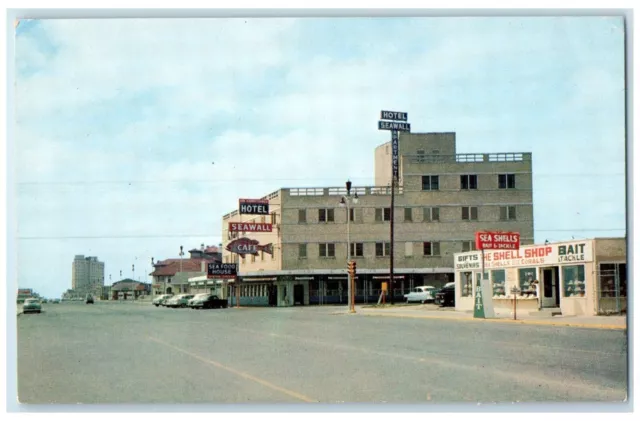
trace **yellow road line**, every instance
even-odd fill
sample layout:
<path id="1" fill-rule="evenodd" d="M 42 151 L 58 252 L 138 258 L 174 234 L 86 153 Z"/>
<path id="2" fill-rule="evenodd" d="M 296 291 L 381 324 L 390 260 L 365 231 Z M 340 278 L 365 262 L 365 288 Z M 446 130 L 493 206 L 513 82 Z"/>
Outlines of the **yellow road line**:
<path id="1" fill-rule="evenodd" d="M 311 403 L 319 402 L 304 395 L 273 384 L 267 381 L 224 365 L 220 363 L 203 357 L 153 337 L 148 337 L 148 339 L 190 356 L 200 361 L 224 370 L 243 378 L 253 381 L 266 387 L 275 390 L 304 402 Z"/>
<path id="2" fill-rule="evenodd" d="M 471 322 L 490 322 L 505 323 L 528 324 L 536 325 L 559 326 L 574 327 L 598 329 L 604 329 L 625 330 L 628 328 L 625 326 L 609 324 L 588 324 L 554 321 L 532 320 L 493 319 L 485 319 L 465 317 L 451 317 L 441 316 L 419 315 L 396 314 L 390 313 L 360 312 L 359 315 L 370 316 L 377 316 L 403 318 L 426 319 L 434 319 Z"/>

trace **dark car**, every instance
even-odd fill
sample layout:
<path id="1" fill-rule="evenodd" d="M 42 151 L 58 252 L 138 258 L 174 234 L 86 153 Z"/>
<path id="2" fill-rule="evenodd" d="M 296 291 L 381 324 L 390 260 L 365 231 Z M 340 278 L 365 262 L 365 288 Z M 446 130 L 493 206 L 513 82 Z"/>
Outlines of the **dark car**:
<path id="1" fill-rule="evenodd" d="M 201 309 L 223 308 L 228 308 L 228 303 L 226 299 L 220 299 L 215 295 L 208 295 L 205 297 L 201 297 L 197 299 L 192 302 L 191 307 L 194 309 L 203 308 Z"/>
<path id="2" fill-rule="evenodd" d="M 94 299 L 91 295 L 87 295 L 85 301 L 86 304 L 94 304 Z"/>
<path id="3" fill-rule="evenodd" d="M 446 284 L 440 291 L 436 293 L 435 303 L 441 306 L 455 306 L 455 284 L 452 282 Z"/>

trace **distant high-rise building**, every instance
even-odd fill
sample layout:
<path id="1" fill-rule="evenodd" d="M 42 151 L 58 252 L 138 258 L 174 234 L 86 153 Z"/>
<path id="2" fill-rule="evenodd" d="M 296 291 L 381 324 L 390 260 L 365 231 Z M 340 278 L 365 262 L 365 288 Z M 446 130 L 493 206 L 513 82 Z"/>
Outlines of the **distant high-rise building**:
<path id="1" fill-rule="evenodd" d="M 100 262 L 97 257 L 80 255 L 76 255 L 72 264 L 72 289 L 78 291 L 86 291 L 96 289 L 94 288 L 104 286 L 104 262 Z"/>

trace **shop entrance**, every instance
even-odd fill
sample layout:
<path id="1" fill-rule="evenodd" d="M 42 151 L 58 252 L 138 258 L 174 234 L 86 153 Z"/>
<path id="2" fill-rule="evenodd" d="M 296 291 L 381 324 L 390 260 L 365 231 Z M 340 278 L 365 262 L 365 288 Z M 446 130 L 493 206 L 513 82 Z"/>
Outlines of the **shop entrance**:
<path id="1" fill-rule="evenodd" d="M 553 307 L 559 307 L 560 303 L 560 296 L 559 267 L 555 266 L 555 267 L 542 268 L 542 279 L 540 284 L 541 296 L 541 306 L 546 308 Z"/>
<path id="2" fill-rule="evenodd" d="M 267 289 L 268 291 L 268 305 L 271 306 L 277 306 L 277 286 L 275 285 L 268 285 Z"/>
<path id="3" fill-rule="evenodd" d="M 298 285 L 294 285 L 294 305 L 304 305 L 304 286 L 299 284 Z"/>

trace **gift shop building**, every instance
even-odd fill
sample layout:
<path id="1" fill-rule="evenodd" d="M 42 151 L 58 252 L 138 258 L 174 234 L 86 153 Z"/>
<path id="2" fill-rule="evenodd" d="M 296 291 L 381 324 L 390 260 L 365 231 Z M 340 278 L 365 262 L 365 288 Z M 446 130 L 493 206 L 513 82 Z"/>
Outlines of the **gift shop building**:
<path id="1" fill-rule="evenodd" d="M 518 312 L 554 311 L 566 315 L 583 315 L 618 314 L 626 312 L 627 298 L 626 238 L 597 238 L 576 241 L 535 245 L 523 245 L 517 250 L 484 250 L 484 267 L 491 283 L 492 297 L 484 296 L 485 301 L 491 298 L 496 314 L 512 312 L 514 295 Z M 482 251 L 454 254 L 456 291 L 455 306 L 458 311 L 473 311 L 476 281 L 480 278 Z"/>

